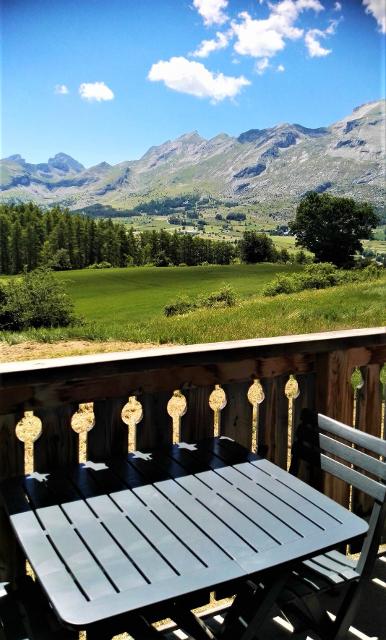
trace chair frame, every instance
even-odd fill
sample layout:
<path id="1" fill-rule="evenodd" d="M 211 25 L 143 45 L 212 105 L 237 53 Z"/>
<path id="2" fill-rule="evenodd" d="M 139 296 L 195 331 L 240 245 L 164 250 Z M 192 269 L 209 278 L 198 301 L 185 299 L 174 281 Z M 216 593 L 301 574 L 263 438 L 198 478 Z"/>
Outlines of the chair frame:
<path id="1" fill-rule="evenodd" d="M 340 606 L 336 619 L 332 622 L 320 605 L 319 593 L 310 594 L 303 598 L 297 598 L 288 606 L 278 601 L 283 613 L 290 619 L 293 614 L 298 615 L 303 624 L 311 621 L 310 626 L 328 640 L 344 640 L 355 615 L 360 597 L 367 582 L 370 578 L 377 555 L 386 516 L 386 441 L 351 427 L 324 415 L 307 410 L 303 410 L 300 424 L 293 447 L 293 454 L 290 471 L 296 475 L 299 469 L 300 459 L 311 464 L 311 476 L 320 485 L 323 471 L 332 475 L 372 497 L 374 501 L 369 521 L 369 529 L 363 543 L 356 569 L 357 577 L 345 580 L 333 589 L 349 586 Z M 373 455 L 364 452 L 359 449 L 365 449 Z M 319 460 L 319 469 L 314 468 Z"/>

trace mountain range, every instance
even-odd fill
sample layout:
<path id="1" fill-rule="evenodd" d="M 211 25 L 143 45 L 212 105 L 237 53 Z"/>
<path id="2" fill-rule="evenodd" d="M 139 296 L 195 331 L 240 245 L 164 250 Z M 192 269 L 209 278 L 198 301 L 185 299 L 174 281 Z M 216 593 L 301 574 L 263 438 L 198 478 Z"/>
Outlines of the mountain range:
<path id="1" fill-rule="evenodd" d="M 59 153 L 45 163 L 29 164 L 18 153 L 0 161 L 1 189 L 0 201 L 32 201 L 42 205 L 59 204 L 74 209 L 100 204 L 126 210 L 140 203 L 154 199 L 194 193 L 237 204 L 260 204 L 267 209 L 291 212 L 301 196 L 310 190 L 354 197 L 382 207 L 385 201 L 385 99 L 356 107 L 351 114 L 330 126 L 311 129 L 298 124 L 279 124 L 271 128 L 248 130 L 235 137 L 222 133 L 206 141 L 196 130 L 178 138 L 150 148 L 140 159 L 111 165 L 106 162 L 87 168 L 67 154 Z"/>

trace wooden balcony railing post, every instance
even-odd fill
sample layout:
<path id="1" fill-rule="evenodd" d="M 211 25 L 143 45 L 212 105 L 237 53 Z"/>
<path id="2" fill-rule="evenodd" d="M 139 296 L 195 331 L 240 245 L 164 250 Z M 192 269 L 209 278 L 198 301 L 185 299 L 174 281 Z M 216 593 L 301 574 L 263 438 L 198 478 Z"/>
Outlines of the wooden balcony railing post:
<path id="1" fill-rule="evenodd" d="M 351 383 L 351 376 L 354 364 L 349 350 L 338 350 L 317 355 L 315 364 L 316 376 L 316 407 L 317 411 L 350 425 L 352 424 L 354 395 Z M 349 503 L 350 491 L 347 484 L 327 474 L 324 480 L 324 491 L 328 496 L 347 507 Z"/>
<path id="2" fill-rule="evenodd" d="M 24 447 L 22 442 L 17 439 L 15 430 L 17 422 L 22 416 L 21 412 L 19 415 L 12 414 L 0 416 L 0 480 L 14 475 L 18 475 L 24 473 Z M 23 573 L 25 564 L 14 537 L 10 524 L 0 501 L 0 582 L 6 582 Z"/>

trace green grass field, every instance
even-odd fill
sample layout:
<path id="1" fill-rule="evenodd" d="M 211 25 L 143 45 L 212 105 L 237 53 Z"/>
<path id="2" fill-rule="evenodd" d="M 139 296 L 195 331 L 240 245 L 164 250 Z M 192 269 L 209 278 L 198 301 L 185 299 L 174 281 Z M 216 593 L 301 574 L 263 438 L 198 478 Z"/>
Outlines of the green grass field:
<path id="1" fill-rule="evenodd" d="M 347 328 L 378 326 L 386 324 L 386 274 L 368 283 L 357 283 L 324 290 L 304 292 L 270 298 L 262 296 L 262 288 L 278 273 L 288 273 L 302 268 L 291 265 L 261 264 L 220 266 L 159 268 L 153 267 L 62 272 L 56 275 L 66 284 L 67 290 L 74 302 L 76 313 L 84 319 L 84 323 L 70 328 L 31 330 L 20 333 L 1 333 L 0 339 L 13 343 L 31 340 L 54 342 L 61 339 L 116 340 L 162 343 L 196 343 L 311 332 Z M 201 309 L 185 315 L 166 318 L 163 313 L 163 307 L 181 295 L 192 296 L 207 294 L 219 289 L 223 283 L 231 284 L 240 298 L 236 307 L 224 309 Z"/>
<path id="2" fill-rule="evenodd" d="M 288 273 L 299 269 L 299 267 L 272 264 L 250 265 L 239 265 L 194 267 L 140 267 L 124 269 L 85 270 L 57 273 L 58 277 L 66 284 L 68 292 L 74 301 L 77 314 L 92 322 L 96 322 L 108 327 L 114 324 L 146 321 L 162 316 L 164 306 L 173 301 L 180 295 L 193 296 L 210 293 L 220 288 L 223 283 L 229 283 L 242 299 L 258 294 L 276 273 Z"/>

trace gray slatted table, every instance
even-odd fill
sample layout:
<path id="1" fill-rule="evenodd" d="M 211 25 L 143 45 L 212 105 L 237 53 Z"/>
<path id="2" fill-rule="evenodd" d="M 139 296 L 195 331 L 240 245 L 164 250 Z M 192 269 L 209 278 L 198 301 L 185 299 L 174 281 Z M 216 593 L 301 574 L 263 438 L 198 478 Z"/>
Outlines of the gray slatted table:
<path id="1" fill-rule="evenodd" d="M 47 475 L 39 474 L 5 481 L 1 488 L 14 530 L 59 619 L 68 626 L 83 629 L 95 622 L 128 612 L 175 601 L 180 597 L 228 583 L 234 584 L 258 572 L 284 568 L 344 542 L 364 535 L 368 527 L 364 521 L 265 459 L 259 459 L 228 438 L 204 440 L 196 445 L 178 445 L 148 455 L 137 452 L 127 458 L 100 464 L 89 463 Z"/>

